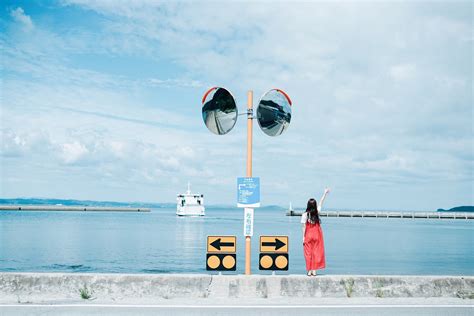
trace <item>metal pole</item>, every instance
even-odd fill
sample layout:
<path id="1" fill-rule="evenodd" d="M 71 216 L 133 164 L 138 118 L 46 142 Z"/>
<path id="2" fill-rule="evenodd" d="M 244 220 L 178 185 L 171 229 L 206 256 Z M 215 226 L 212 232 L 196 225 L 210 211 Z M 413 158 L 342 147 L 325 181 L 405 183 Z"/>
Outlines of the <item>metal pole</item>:
<path id="1" fill-rule="evenodd" d="M 248 91 L 247 98 L 247 160 L 246 173 L 246 177 L 252 177 L 252 144 L 253 122 L 253 91 Z M 245 240 L 245 275 L 251 275 L 251 237 L 246 235 Z"/>
<path id="2" fill-rule="evenodd" d="M 247 161 L 246 176 L 248 177 L 252 177 L 252 149 L 253 121 L 253 91 L 248 91 L 247 100 L 247 114 L 248 112 L 247 119 Z"/>

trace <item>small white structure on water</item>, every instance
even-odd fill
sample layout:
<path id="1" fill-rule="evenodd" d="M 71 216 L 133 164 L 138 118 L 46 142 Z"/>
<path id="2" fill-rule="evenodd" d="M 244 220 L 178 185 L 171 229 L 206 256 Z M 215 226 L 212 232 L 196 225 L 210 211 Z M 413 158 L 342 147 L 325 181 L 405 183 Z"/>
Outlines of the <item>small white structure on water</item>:
<path id="1" fill-rule="evenodd" d="M 292 203 L 290 201 L 289 206 L 289 208 L 286 213 L 287 214 L 293 215 L 294 211 L 292 207 Z"/>
<path id="2" fill-rule="evenodd" d="M 181 216 L 204 216 L 205 214 L 204 199 L 202 194 L 195 194 L 191 193 L 190 187 L 190 183 L 188 181 L 188 189 L 186 193 L 177 195 L 177 210 L 176 215 Z"/>

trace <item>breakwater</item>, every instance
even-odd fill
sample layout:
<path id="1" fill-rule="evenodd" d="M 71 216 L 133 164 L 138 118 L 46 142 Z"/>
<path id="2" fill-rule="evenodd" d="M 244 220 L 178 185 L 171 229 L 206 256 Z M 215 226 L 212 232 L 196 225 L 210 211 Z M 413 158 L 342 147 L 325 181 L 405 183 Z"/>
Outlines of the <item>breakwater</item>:
<path id="1" fill-rule="evenodd" d="M 322 217 L 350 217 L 357 218 L 355 217 L 366 218 L 401 218 L 424 219 L 474 219 L 474 213 L 464 212 L 404 212 L 402 211 L 398 212 L 376 211 L 322 211 L 318 213 Z M 301 216 L 304 211 L 288 210 L 286 213 L 287 216 Z"/>
<path id="2" fill-rule="evenodd" d="M 165 299 L 206 299 L 235 298 L 282 299 L 286 301 L 293 298 L 349 298 L 353 297 L 394 298 L 413 298 L 446 297 L 474 300 L 474 277 L 450 276 L 388 276 L 334 275 L 311 277 L 304 275 L 253 275 L 249 276 L 241 275 L 166 274 L 93 274 L 41 273 L 0 273 L 0 304 L 23 302 L 40 303 L 66 302 L 73 300 L 81 300 L 81 291 L 87 293 L 99 302 L 114 302 L 139 300 L 143 302 L 152 302 Z"/>
<path id="3" fill-rule="evenodd" d="M 88 206 L 75 206 L 53 205 L 19 205 L 14 204 L 10 205 L 0 205 L 0 211 L 4 210 L 15 211 L 65 211 L 98 212 L 150 212 L 150 208 L 124 207 Z"/>

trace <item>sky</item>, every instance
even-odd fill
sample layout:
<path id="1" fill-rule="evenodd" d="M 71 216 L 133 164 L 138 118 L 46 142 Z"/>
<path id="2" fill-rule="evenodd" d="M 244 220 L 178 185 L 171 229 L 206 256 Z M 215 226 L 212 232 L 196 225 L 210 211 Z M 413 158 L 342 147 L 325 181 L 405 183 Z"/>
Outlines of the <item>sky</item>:
<path id="1" fill-rule="evenodd" d="M 329 208 L 380 210 L 433 210 L 463 205 L 474 205 L 473 78 L 473 2 L 390 1 L 298 2 L 180 2 L 104 0 L 6 1 L 0 5 L 0 35 L 1 55 L 0 198 L 28 197 L 175 203 L 176 194 L 185 192 L 188 180 L 193 191 L 204 194 L 206 204 L 236 205 L 236 178 L 246 175 L 246 119 L 240 116 L 233 131 L 220 136 L 209 133 L 202 120 L 201 99 L 208 88 L 215 86 L 226 87 L 234 96 L 241 113 L 247 105 L 247 91 L 253 90 L 255 106 L 264 93 L 275 88 L 283 89 L 293 101 L 291 124 L 284 134 L 274 137 L 266 136 L 254 121 L 253 146 L 253 176 L 260 177 L 262 205 L 304 206 L 310 197 L 319 199 L 326 185 L 332 189 L 324 205 Z"/>

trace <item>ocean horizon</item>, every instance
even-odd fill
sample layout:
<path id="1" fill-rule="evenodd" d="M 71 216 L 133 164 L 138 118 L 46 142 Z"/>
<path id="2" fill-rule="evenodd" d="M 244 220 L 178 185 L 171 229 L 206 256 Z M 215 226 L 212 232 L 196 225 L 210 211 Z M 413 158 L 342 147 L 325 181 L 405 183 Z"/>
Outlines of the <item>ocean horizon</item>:
<path id="1" fill-rule="evenodd" d="M 17 197 L 15 198 L 0 198 L 0 205 L 8 205 L 6 204 L 18 205 L 22 204 L 29 205 L 58 205 L 73 206 L 77 205 L 84 206 L 105 206 L 128 207 L 168 208 L 176 207 L 176 202 L 157 202 L 135 201 L 117 201 L 95 200 L 82 200 L 74 199 L 52 198 L 30 197 Z M 333 211 L 379 211 L 394 212 L 398 211 L 417 212 L 436 212 L 437 210 L 402 209 L 384 208 L 344 208 L 324 207 L 324 210 Z M 236 206 L 236 204 L 226 204 L 219 203 L 215 204 L 205 204 L 206 209 L 217 209 L 224 208 L 237 211 L 242 209 Z M 268 209 L 275 210 L 279 209 L 283 211 L 289 209 L 289 205 L 269 204 L 271 205 L 263 205 L 255 209 L 264 210 Z M 307 207 L 301 204 L 301 205 L 292 206 L 294 210 L 299 211 L 303 210 Z"/>

